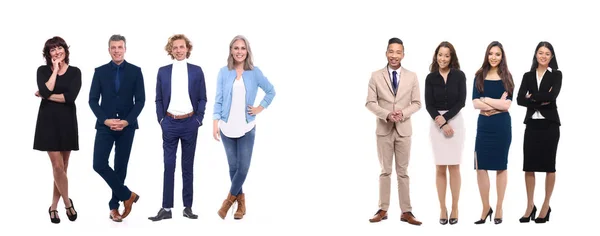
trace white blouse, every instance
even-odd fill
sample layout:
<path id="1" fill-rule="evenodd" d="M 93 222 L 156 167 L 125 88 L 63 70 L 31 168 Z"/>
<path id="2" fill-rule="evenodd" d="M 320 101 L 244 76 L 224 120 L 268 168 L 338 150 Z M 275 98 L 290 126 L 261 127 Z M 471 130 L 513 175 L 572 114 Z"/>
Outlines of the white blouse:
<path id="1" fill-rule="evenodd" d="M 220 120 L 219 123 L 220 129 L 223 133 L 225 135 L 230 138 L 237 138 L 241 137 L 254 128 L 255 125 L 255 121 L 251 121 L 250 123 L 247 123 L 246 118 L 246 114 L 248 111 L 246 104 L 246 93 L 245 86 L 243 80 L 243 76 L 239 80 L 235 80 L 233 84 L 232 95 L 232 100 L 231 104 L 229 117 L 227 122 Z"/>

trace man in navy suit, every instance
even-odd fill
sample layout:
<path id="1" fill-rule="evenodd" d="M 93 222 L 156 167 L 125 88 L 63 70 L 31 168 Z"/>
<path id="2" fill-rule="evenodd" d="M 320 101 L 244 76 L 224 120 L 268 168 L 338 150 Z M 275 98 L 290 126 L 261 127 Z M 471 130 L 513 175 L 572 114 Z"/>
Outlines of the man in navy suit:
<path id="1" fill-rule="evenodd" d="M 183 190 L 182 198 L 184 207 L 183 216 L 192 219 L 197 219 L 197 215 L 192 212 L 193 194 L 193 169 L 198 129 L 202 124 L 207 100 L 204 76 L 201 67 L 186 62 L 192 51 L 192 44 L 186 36 L 181 34 L 176 34 L 169 38 L 165 49 L 174 61 L 169 65 L 159 68 L 157 77 L 156 94 L 156 107 L 157 117 L 163 133 L 164 167 L 163 198 L 162 206 L 157 215 L 148 218 L 153 221 L 172 218 L 174 187 L 174 176 L 176 161 L 176 154 L 179 141 L 181 140 L 181 146 Z"/>
<path id="2" fill-rule="evenodd" d="M 112 197 L 109 203 L 110 217 L 113 221 L 120 222 L 131 212 L 132 206 L 140 197 L 124 185 L 131 150 L 135 132 L 138 127 L 137 119 L 143 109 L 145 101 L 145 93 L 143 76 L 140 68 L 125 61 L 126 43 L 125 37 L 118 35 L 112 35 L 109 40 L 109 51 L 112 61 L 95 69 L 89 96 L 89 104 L 97 119 L 95 127 L 97 131 L 94 144 L 93 165 L 94 170 L 105 180 L 112 190 Z M 115 148 L 114 171 L 109 165 L 109 157 L 114 144 Z M 119 211 L 119 201 L 123 201 L 124 211 L 122 216 Z M 102 103 L 98 104 L 101 97 Z"/>

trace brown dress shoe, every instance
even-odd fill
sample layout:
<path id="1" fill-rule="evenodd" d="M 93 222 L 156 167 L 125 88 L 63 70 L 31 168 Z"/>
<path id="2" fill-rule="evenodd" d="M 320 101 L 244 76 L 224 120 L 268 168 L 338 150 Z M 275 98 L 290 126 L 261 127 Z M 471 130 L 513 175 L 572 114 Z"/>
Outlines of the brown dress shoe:
<path id="1" fill-rule="evenodd" d="M 112 209 L 110 212 L 109 218 L 114 221 L 117 222 L 122 222 L 122 217 L 118 210 L 116 209 Z"/>
<path id="2" fill-rule="evenodd" d="M 237 199 L 238 205 L 236 212 L 234 214 L 234 219 L 238 220 L 241 219 L 242 219 L 246 212 L 245 197 L 244 193 L 241 193 L 237 195 Z"/>
<path id="3" fill-rule="evenodd" d="M 370 220 L 369 218 L 369 222 L 376 223 L 374 222 L 379 222 L 388 218 L 387 213 L 388 212 L 380 209 L 375 214 Z"/>
<path id="4" fill-rule="evenodd" d="M 408 222 L 409 224 L 416 225 L 420 225 L 423 223 L 417 220 L 416 219 L 412 213 L 413 212 L 404 212 L 403 214 L 402 212 L 401 221 L 404 222 Z"/>
<path id="5" fill-rule="evenodd" d="M 139 198 L 139 195 L 135 194 L 137 193 L 132 192 L 130 198 L 127 200 L 123 202 L 124 206 L 124 211 L 122 215 L 122 217 L 123 219 L 127 217 L 130 213 L 131 212 L 133 203 L 137 202 Z"/>
<path id="6" fill-rule="evenodd" d="M 236 196 L 231 195 L 231 193 L 228 193 L 228 195 L 226 199 L 223 202 L 221 207 L 218 211 L 218 214 L 223 220 L 226 216 L 227 212 L 236 200 L 237 199 Z"/>

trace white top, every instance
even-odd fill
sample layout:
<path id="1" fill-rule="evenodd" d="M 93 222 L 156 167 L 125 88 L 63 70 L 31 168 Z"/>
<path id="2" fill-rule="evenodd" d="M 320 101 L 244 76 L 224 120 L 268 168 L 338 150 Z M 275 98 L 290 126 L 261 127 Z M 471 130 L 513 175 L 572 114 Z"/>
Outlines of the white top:
<path id="1" fill-rule="evenodd" d="M 193 107 L 191 103 L 189 95 L 188 80 L 187 60 L 179 61 L 175 60 L 172 67 L 171 84 L 171 97 L 169 105 L 167 112 L 168 112 L 174 115 L 184 115 L 189 113 L 193 111 Z"/>
<path id="2" fill-rule="evenodd" d="M 540 85 L 542 81 L 543 77 L 547 71 L 546 69 L 543 74 L 542 73 L 541 77 L 536 69 L 536 74 L 538 90 L 539 92 Z M 531 118 L 534 119 L 545 119 L 545 118 L 537 109 L 533 114 Z"/>
<path id="3" fill-rule="evenodd" d="M 247 112 L 249 111 L 246 105 L 246 92 L 245 87 L 242 76 L 240 79 L 234 81 L 232 91 L 232 98 L 229 116 L 227 122 L 220 120 L 219 123 L 220 129 L 224 135 L 230 138 L 237 138 L 241 137 L 251 130 L 255 125 L 255 121 L 251 121 L 250 123 L 247 123 L 246 116 Z"/>

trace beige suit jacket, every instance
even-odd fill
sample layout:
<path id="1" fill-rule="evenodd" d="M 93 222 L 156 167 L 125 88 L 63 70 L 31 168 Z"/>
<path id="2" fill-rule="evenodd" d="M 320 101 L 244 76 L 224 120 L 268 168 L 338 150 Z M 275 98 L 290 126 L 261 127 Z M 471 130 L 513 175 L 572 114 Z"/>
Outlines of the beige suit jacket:
<path id="1" fill-rule="evenodd" d="M 411 136 L 412 132 L 411 115 L 421 108 L 420 93 L 419 85 L 416 73 L 401 67 L 399 78 L 399 83 L 396 95 L 392 92 L 392 84 L 387 66 L 382 69 L 373 72 L 370 79 L 368 93 L 366 101 L 366 108 L 377 116 L 376 135 L 389 135 L 394 126 L 393 122 L 387 120 L 387 115 L 395 110 L 402 110 L 403 115 L 403 119 L 396 123 L 395 127 L 400 136 Z"/>

